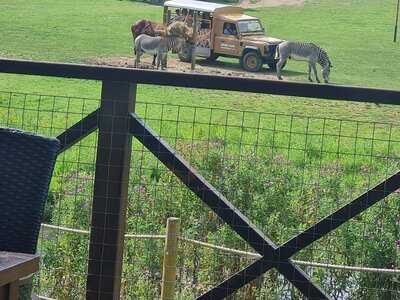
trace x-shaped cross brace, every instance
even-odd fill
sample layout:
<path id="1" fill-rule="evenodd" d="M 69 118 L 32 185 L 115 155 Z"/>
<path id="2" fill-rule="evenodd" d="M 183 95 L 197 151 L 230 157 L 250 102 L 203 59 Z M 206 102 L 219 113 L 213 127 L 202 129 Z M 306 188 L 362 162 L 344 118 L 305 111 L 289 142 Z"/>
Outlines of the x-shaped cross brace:
<path id="1" fill-rule="evenodd" d="M 155 133 L 135 114 L 131 114 L 130 132 L 190 189 L 253 248 L 263 257 L 232 276 L 197 299 L 222 299 L 263 274 L 271 268 L 275 268 L 288 280 L 299 289 L 301 293 L 309 299 L 330 299 L 318 286 L 312 283 L 310 277 L 291 261 L 290 257 L 330 232 L 390 194 L 400 188 L 400 172 L 390 177 L 373 188 L 295 237 L 278 247 L 261 232 L 224 197 L 166 143 Z"/>

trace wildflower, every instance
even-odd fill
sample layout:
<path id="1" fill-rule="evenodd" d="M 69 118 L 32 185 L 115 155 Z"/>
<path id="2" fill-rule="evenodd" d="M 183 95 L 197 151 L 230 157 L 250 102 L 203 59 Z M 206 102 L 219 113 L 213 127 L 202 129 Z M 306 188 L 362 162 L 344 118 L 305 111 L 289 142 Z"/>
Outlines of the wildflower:
<path id="1" fill-rule="evenodd" d="M 370 167 L 367 165 L 362 165 L 360 168 L 361 172 L 365 173 L 369 173 L 370 171 Z"/>
<path id="2" fill-rule="evenodd" d="M 278 164 L 285 164 L 286 162 L 286 160 L 284 156 L 282 155 L 276 155 L 274 158 L 275 163 Z"/>
<path id="3" fill-rule="evenodd" d="M 397 248 L 400 249 L 400 240 L 397 240 L 395 243 Z"/>
<path id="4" fill-rule="evenodd" d="M 267 181 L 264 183 L 264 187 L 267 188 L 271 187 L 273 184 L 273 182 L 271 181 Z"/>
<path id="5" fill-rule="evenodd" d="M 137 188 L 137 192 L 142 194 L 146 192 L 146 190 L 145 186 L 140 186 Z"/>

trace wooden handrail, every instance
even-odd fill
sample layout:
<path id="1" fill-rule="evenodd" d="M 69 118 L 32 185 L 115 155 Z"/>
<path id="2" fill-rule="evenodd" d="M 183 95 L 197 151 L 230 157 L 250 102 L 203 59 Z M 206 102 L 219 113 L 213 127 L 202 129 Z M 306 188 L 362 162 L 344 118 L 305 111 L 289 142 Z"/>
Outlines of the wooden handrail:
<path id="1" fill-rule="evenodd" d="M 383 89 L 325 84 L 320 84 L 297 82 L 258 79 L 226 76 L 197 74 L 172 72 L 168 71 L 146 70 L 101 66 L 77 64 L 58 63 L 38 61 L 3 59 L 0 59 L 0 73 L 5 73 L 46 76 L 70 78 L 92 80 L 133 82 L 141 84 L 152 84 L 156 85 L 180 87 L 235 91 L 281 95 L 303 97 L 319 99 L 341 100 L 363 102 L 373 102 L 379 104 L 390 104 L 397 105 L 400 101 L 400 91 Z"/>

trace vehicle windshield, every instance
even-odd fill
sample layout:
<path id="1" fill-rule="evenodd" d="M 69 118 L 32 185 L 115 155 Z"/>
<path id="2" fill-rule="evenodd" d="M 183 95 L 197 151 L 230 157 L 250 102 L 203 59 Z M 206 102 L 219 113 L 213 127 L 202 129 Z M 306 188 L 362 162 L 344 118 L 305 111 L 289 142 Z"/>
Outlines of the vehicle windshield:
<path id="1" fill-rule="evenodd" d="M 239 32 L 242 33 L 262 32 L 264 31 L 264 30 L 259 20 L 246 20 L 244 21 L 240 21 L 238 22 Z"/>

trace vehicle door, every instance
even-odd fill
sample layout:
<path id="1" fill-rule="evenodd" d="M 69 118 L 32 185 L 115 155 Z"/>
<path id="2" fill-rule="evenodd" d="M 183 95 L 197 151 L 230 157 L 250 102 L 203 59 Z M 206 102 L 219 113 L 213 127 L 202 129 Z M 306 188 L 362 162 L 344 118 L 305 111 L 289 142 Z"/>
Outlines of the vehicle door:
<path id="1" fill-rule="evenodd" d="M 230 56 L 236 56 L 234 57 L 240 56 L 240 41 L 238 37 L 238 29 L 235 23 L 226 22 L 222 22 L 217 25 L 221 26 L 220 30 L 217 30 L 221 33 L 216 35 L 215 39 L 214 48 L 214 52 L 224 54 Z"/>
<path id="2" fill-rule="evenodd" d="M 198 20 L 196 28 L 197 28 L 196 41 L 196 47 L 195 51 L 197 56 L 209 57 L 211 54 L 211 22 L 210 18 L 208 14 L 203 12 L 202 14 L 199 14 L 197 20 Z"/>

